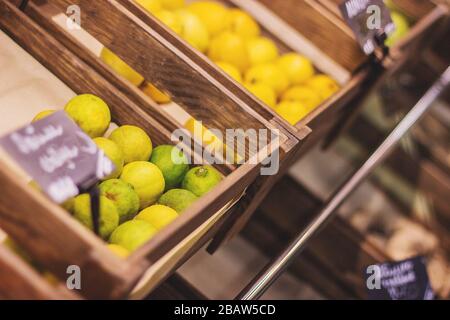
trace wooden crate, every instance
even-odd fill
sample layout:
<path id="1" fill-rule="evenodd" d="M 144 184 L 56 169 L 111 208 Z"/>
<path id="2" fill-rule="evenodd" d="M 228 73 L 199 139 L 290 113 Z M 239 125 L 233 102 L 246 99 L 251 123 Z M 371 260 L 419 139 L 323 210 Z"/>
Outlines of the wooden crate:
<path id="1" fill-rule="evenodd" d="M 259 174 L 260 164 L 246 163 L 240 166 L 221 165 L 216 167 L 227 177 L 217 188 L 202 198 L 176 221 L 128 259 L 122 260 L 114 256 L 94 234 L 83 227 L 58 206 L 41 194 L 28 187 L 26 179 L 20 179 L 20 174 L 6 156 L 1 155 L 0 178 L 4 190 L 0 198 L 0 226 L 9 234 L 35 259 L 61 279 L 65 279 L 67 265 L 78 265 L 83 271 L 82 295 L 89 298 L 112 298 L 125 297 L 135 288 L 132 298 L 144 296 L 173 271 L 177 266 L 211 238 L 236 200 L 240 198 L 245 189 Z M 156 145 L 171 143 L 171 133 L 179 125 L 164 114 L 139 91 L 115 75 L 93 55 L 77 46 L 69 37 L 55 37 L 61 30 L 49 24 L 47 31 L 34 20 L 20 11 L 12 2 L 1 0 L 0 5 L 0 28 L 31 54 L 76 93 L 90 92 L 103 98 L 111 108 L 113 120 L 119 124 L 130 124 L 140 126 L 151 136 Z M 218 90 L 219 86 L 201 71 L 173 53 L 155 50 L 160 59 L 165 59 L 174 65 L 171 71 L 182 73 L 160 75 L 173 78 L 177 75 L 181 78 L 191 75 L 190 81 L 184 83 L 180 95 L 180 103 L 193 110 L 203 107 L 203 98 L 208 90 L 214 100 L 239 115 L 235 118 L 225 118 L 224 121 L 239 121 L 255 128 L 278 128 L 250 111 L 245 104 Z M 30 16 L 39 19 L 41 23 L 49 22 L 41 16 L 34 3 L 29 3 Z M 284 137 L 282 149 L 288 151 L 297 140 Z M 227 123 L 211 118 L 212 123 L 222 128 L 233 127 L 236 123 Z M 145 272 L 145 281 L 134 287 Z M 157 63 L 153 57 L 149 57 L 149 63 Z M 110 11 L 107 16 L 114 15 L 114 11 Z M 186 88 L 192 83 L 192 91 Z M 200 156 L 193 151 L 192 156 Z M 174 67 L 178 62 L 179 68 Z"/>
<path id="2" fill-rule="evenodd" d="M 0 299 L 3 300 L 7 299 L 22 300 L 74 300 L 79 298 L 75 293 L 71 292 L 62 284 L 52 284 L 24 261 L 5 246 L 0 243 Z"/>

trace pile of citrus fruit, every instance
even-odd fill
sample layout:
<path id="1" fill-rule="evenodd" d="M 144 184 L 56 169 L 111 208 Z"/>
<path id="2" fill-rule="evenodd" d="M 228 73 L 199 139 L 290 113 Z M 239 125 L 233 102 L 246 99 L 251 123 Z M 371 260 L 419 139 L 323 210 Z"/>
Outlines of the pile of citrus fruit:
<path id="1" fill-rule="evenodd" d="M 138 248 L 173 221 L 200 197 L 212 190 L 222 179 L 222 175 L 212 166 L 202 166 L 190 168 L 187 156 L 177 147 L 170 145 L 161 145 L 154 148 L 151 139 L 145 131 L 138 127 L 130 125 L 125 125 L 115 128 L 111 124 L 111 114 L 108 105 L 99 97 L 89 94 L 83 94 L 75 97 L 67 103 L 64 109 L 70 118 L 85 132 L 91 137 L 96 144 L 114 164 L 115 170 L 100 183 L 100 221 L 99 232 L 101 237 L 110 242 L 110 248 L 120 256 L 124 256 Z M 90 229 L 93 227 L 89 194 L 82 194 L 64 203 L 63 207 L 73 214 L 74 218 Z M 55 110 L 45 110 L 37 115 L 32 121 L 38 121 L 53 113 Z"/>
<path id="2" fill-rule="evenodd" d="M 212 1 L 195 1 L 188 4 L 183 0 L 135 0 L 136 3 L 156 17 L 169 28 L 195 48 L 205 54 L 231 77 L 245 87 L 267 105 L 275 110 L 280 116 L 293 125 L 297 123 L 323 102 L 339 90 L 339 86 L 333 79 L 326 75 L 317 73 L 311 61 L 299 54 L 292 52 L 281 54 L 278 46 L 273 40 L 262 35 L 260 26 L 252 17 L 242 10 L 235 8 L 229 8 L 218 2 Z M 100 57 L 123 76 L 140 87 L 156 101 L 162 103 L 170 102 L 170 98 L 151 84 L 145 82 L 144 78 L 122 61 L 105 47 Z"/>

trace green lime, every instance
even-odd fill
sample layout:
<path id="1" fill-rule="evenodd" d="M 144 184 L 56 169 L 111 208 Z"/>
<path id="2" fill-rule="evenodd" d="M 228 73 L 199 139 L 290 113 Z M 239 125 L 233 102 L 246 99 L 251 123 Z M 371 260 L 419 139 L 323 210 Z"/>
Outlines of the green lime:
<path id="1" fill-rule="evenodd" d="M 200 197 L 205 194 L 212 190 L 216 185 L 220 183 L 222 179 L 222 175 L 216 169 L 211 166 L 202 166 L 191 169 L 186 175 L 183 181 L 182 185 L 183 189 L 189 190 L 197 196 Z"/>
<path id="2" fill-rule="evenodd" d="M 118 211 L 116 207 L 113 202 L 104 196 L 100 196 L 100 223 L 99 230 L 100 234 L 103 239 L 107 239 L 110 235 L 117 227 L 119 223 L 119 216 Z M 93 223 L 91 214 L 90 195 L 88 194 L 83 194 L 76 197 L 74 201 L 74 217 L 81 223 L 88 228 L 92 230 L 93 228 Z"/>
<path id="3" fill-rule="evenodd" d="M 134 251 L 151 239 L 152 237 L 156 235 L 157 231 L 151 224 L 145 221 L 141 220 L 131 220 L 119 226 L 112 234 L 109 241 L 111 244 L 115 244 L 120 246 L 126 249 L 131 252 Z"/>
<path id="4" fill-rule="evenodd" d="M 182 189 L 172 189 L 160 197 L 158 203 L 169 207 L 173 209 L 180 214 L 190 207 L 194 202 L 198 200 L 198 197 L 190 191 Z"/>
<path id="5" fill-rule="evenodd" d="M 102 182 L 99 187 L 101 195 L 106 197 L 114 203 L 118 211 L 120 221 L 118 222 L 122 223 L 131 219 L 136 215 L 139 209 L 140 204 L 140 200 L 138 195 L 134 189 L 132 185 L 122 180 L 116 179 L 112 179 Z"/>
<path id="6" fill-rule="evenodd" d="M 182 151 L 175 147 L 170 145 L 163 145 L 156 147 L 153 151 L 150 161 L 154 164 L 159 167 L 163 174 L 165 181 L 166 186 L 165 191 L 175 188 L 180 185 L 184 177 L 189 169 L 188 160 L 186 156 Z"/>

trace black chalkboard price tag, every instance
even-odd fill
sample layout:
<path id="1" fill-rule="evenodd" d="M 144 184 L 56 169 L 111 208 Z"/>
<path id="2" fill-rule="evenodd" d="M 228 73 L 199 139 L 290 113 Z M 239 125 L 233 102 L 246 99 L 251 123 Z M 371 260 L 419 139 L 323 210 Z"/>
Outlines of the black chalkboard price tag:
<path id="1" fill-rule="evenodd" d="M 368 55 L 371 55 L 375 51 L 377 47 L 383 44 L 386 37 L 394 31 L 395 31 L 395 25 L 392 20 L 389 10 L 382 0 L 346 0 L 339 5 L 344 19 L 354 32 L 356 38 L 364 52 Z"/>
<path id="2" fill-rule="evenodd" d="M 391 262 L 377 265 L 369 266 L 366 271 L 365 276 L 368 295 L 369 299 L 374 300 L 433 300 L 435 296 L 431 287 L 426 267 L 425 258 L 421 257 L 414 258 L 398 262 Z"/>
<path id="3" fill-rule="evenodd" d="M 59 204 L 77 195 L 81 192 L 86 192 L 100 180 L 113 172 L 114 165 L 96 145 L 91 138 L 82 131 L 67 115 L 64 111 L 58 111 L 43 119 L 28 125 L 5 136 L 0 138 L 0 146 L 33 178 L 47 195 L 54 201 Z"/>

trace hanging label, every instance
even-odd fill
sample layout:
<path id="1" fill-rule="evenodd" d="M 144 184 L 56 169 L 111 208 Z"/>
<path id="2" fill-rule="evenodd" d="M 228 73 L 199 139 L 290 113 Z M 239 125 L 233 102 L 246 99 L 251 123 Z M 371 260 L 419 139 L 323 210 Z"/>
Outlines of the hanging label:
<path id="1" fill-rule="evenodd" d="M 346 0 L 339 6 L 344 19 L 354 32 L 356 38 L 364 52 L 368 55 L 372 54 L 378 45 L 376 38 L 384 34 L 387 36 L 391 34 L 395 29 L 395 25 L 392 20 L 389 10 L 382 0 Z"/>
<path id="2" fill-rule="evenodd" d="M 424 257 L 418 257 L 399 262 L 387 263 L 377 265 L 369 266 L 366 271 L 365 276 L 369 299 L 374 300 L 434 300 L 434 294 L 430 284 Z"/>
<path id="3" fill-rule="evenodd" d="M 112 173 L 115 169 L 114 165 L 110 159 L 106 157 L 103 151 L 98 148 L 91 138 L 80 129 L 67 115 L 64 111 L 58 111 L 43 119 L 28 125 L 0 139 L 0 145 L 39 185 L 46 194 L 55 202 L 62 203 L 68 199 L 79 194 L 81 190 L 86 190 L 100 180 Z"/>

